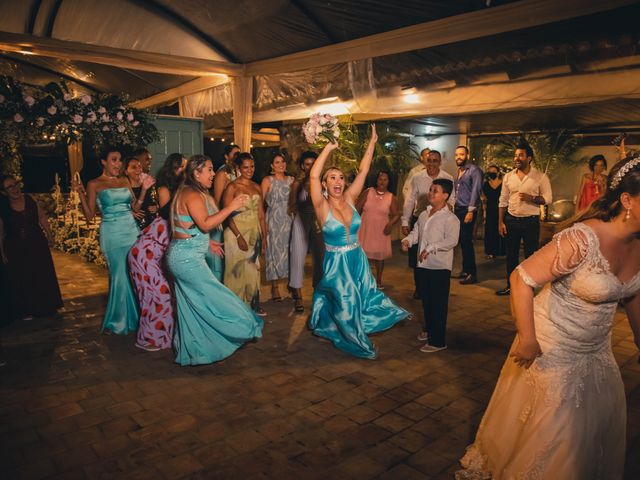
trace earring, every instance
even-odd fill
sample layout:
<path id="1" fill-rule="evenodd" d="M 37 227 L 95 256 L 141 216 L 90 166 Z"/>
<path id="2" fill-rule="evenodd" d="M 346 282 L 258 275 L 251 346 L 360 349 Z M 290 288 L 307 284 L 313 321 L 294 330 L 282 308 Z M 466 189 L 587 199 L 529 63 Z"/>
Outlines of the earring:
<path id="1" fill-rule="evenodd" d="M 632 209 L 628 208 L 626 209 L 626 213 L 624 217 L 624 221 L 628 221 L 630 218 L 631 214 L 631 210 Z"/>

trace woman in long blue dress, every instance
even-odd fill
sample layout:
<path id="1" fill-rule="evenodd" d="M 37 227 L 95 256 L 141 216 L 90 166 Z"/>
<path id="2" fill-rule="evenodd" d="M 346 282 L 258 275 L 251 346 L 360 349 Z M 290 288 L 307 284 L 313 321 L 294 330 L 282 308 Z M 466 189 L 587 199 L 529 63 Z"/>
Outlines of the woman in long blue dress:
<path id="1" fill-rule="evenodd" d="M 108 302 L 103 321 L 101 331 L 119 334 L 126 334 L 137 331 L 139 317 L 136 297 L 134 293 L 127 267 L 127 254 L 137 239 L 139 230 L 132 213 L 139 211 L 147 191 L 156 180 L 149 176 L 143 183 L 139 198 L 136 198 L 126 177 L 122 175 L 123 167 L 120 150 L 114 147 L 106 147 L 100 156 L 103 167 L 103 174 L 88 182 L 86 191 L 80 182 L 73 181 L 72 187 L 79 195 L 83 212 L 87 221 L 92 221 L 99 207 L 102 214 L 100 229 L 100 247 L 106 259 L 109 270 L 109 289 Z"/>
<path id="2" fill-rule="evenodd" d="M 167 256 L 167 264 L 175 279 L 175 289 L 178 320 L 174 338 L 174 347 L 176 351 L 176 362 L 182 365 L 196 365 L 212 363 L 226 358 L 247 341 L 261 336 L 263 322 L 245 303 L 219 281 L 207 265 L 206 256 L 210 246 L 209 231 L 217 227 L 234 211 L 243 208 L 249 198 L 245 195 L 236 196 L 224 209 L 216 212 L 209 191 L 215 174 L 211 160 L 204 155 L 194 155 L 187 163 L 184 184 L 175 195 L 171 214 L 173 237 Z"/>
<path id="3" fill-rule="evenodd" d="M 369 144 L 360 164 L 359 171 L 352 184 L 347 189 L 343 172 L 337 168 L 329 168 L 320 179 L 322 170 L 330 152 L 337 148 L 337 144 L 329 143 L 323 150 L 310 171 L 310 194 L 318 220 L 322 225 L 326 249 L 323 264 L 323 276 L 314 293 L 312 312 L 309 325 L 316 335 L 329 339 L 338 348 L 354 356 L 371 359 L 376 358 L 377 352 L 367 335 L 385 330 L 407 317 L 409 313 L 396 305 L 378 289 L 365 254 L 358 242 L 358 230 L 360 226 L 360 217 L 353 205 L 361 192 L 370 167 L 377 138 L 375 125 L 372 125 L 372 134 Z"/>

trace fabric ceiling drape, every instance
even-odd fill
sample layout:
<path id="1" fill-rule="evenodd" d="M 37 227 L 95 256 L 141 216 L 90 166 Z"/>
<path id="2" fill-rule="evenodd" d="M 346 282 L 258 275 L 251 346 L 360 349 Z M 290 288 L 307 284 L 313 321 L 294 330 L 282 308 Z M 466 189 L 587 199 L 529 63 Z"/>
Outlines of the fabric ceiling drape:
<path id="1" fill-rule="evenodd" d="M 233 109 L 234 137 L 236 143 L 242 151 L 249 151 L 251 142 L 253 86 L 253 77 L 241 76 L 243 77 L 234 77 L 232 81 Z"/>

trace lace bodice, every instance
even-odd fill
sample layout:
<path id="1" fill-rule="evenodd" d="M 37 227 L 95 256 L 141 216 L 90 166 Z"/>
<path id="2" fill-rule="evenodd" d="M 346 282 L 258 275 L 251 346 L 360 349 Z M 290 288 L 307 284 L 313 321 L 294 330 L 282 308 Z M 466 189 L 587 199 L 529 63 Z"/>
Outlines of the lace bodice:
<path id="1" fill-rule="evenodd" d="M 578 223 L 554 236 L 556 252 L 551 272 L 559 277 L 545 286 L 534 300 L 535 333 L 543 353 L 529 371 L 533 375 L 539 374 L 538 381 L 544 378 L 551 382 L 559 381 L 560 388 L 546 390 L 548 394 L 556 395 L 556 400 L 573 398 L 579 406 L 586 375 L 590 372 L 597 374 L 592 380 L 597 383 L 607 369 L 618 371 L 610 348 L 610 333 L 619 300 L 633 296 L 640 291 L 640 271 L 624 284 L 611 272 L 609 263 L 601 252 L 597 234 L 585 223 Z M 524 263 L 517 268 L 525 283 L 534 287 L 538 286 Z"/>

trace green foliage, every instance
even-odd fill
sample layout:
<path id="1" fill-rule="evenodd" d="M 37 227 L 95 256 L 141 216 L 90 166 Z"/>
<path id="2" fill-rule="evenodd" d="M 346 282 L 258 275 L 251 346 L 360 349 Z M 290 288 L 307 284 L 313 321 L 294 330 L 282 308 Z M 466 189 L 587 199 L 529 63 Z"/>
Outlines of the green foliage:
<path id="1" fill-rule="evenodd" d="M 473 139 L 471 145 L 471 156 L 476 159 L 477 164 L 484 169 L 494 163 L 504 172 L 513 169 L 513 158 L 516 147 L 523 142 L 528 144 L 534 151 L 534 164 L 536 168 L 546 173 L 551 179 L 560 174 L 563 169 L 583 163 L 584 159 L 575 157 L 575 153 L 578 147 L 577 138 L 570 132 L 564 130 L 552 133 L 521 133 L 517 135 L 505 135 L 497 137 Z"/>

